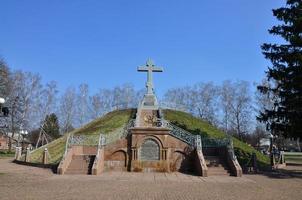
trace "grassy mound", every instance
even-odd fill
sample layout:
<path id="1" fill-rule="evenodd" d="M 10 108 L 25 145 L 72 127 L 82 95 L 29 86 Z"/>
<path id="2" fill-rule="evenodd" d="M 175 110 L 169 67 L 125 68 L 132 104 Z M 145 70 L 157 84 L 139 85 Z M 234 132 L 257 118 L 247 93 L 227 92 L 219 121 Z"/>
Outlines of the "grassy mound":
<path id="1" fill-rule="evenodd" d="M 124 126 L 129 120 L 135 117 L 135 109 L 129 109 L 127 110 L 121 110 L 112 112 L 100 118 L 95 120 L 80 128 L 73 131 L 72 133 L 76 134 L 93 135 L 97 135 L 101 132 L 105 134 L 113 134 L 117 130 Z M 164 117 L 171 122 L 176 125 L 194 134 L 199 134 L 204 137 L 217 138 L 223 138 L 225 137 L 224 133 L 208 123 L 193 116 L 187 113 L 171 110 L 164 110 Z M 246 144 L 234 138 L 234 142 L 235 152 L 240 163 L 242 164 L 247 163 L 250 158 L 252 153 L 256 153 L 260 165 L 265 165 L 269 164 L 269 159 L 253 148 Z M 45 146 L 49 149 L 50 158 L 50 162 L 54 164 L 60 161 L 64 152 L 67 134 Z M 31 155 L 32 162 L 39 163 L 42 161 L 42 152 L 45 147 L 41 147 L 33 152 Z"/>
<path id="2" fill-rule="evenodd" d="M 204 137 L 215 138 L 224 138 L 225 134 L 221 131 L 215 127 L 206 122 L 195 117 L 190 114 L 184 112 L 171 110 L 165 110 L 164 115 L 165 119 L 182 128 L 194 134 L 199 134 Z M 240 164 L 243 166 L 250 160 L 252 154 L 255 153 L 257 157 L 260 167 L 264 167 L 268 166 L 270 162 L 269 158 L 253 148 L 247 144 L 235 138 L 233 138 L 235 153 Z"/>
<path id="3" fill-rule="evenodd" d="M 123 126 L 131 119 L 134 118 L 135 113 L 135 109 L 130 109 L 126 110 L 120 110 L 111 112 L 104 116 L 93 121 L 82 127 L 71 132 L 76 135 L 78 134 L 89 135 L 98 135 L 101 133 L 106 134 L 110 134 L 121 128 Z M 63 155 L 65 150 L 66 141 L 68 133 L 54 141 L 53 141 L 45 146 L 39 148 L 35 150 L 31 153 L 31 162 L 36 163 L 42 163 L 42 154 L 45 147 L 48 148 L 50 158 L 49 162 L 53 164 L 59 163 Z"/>

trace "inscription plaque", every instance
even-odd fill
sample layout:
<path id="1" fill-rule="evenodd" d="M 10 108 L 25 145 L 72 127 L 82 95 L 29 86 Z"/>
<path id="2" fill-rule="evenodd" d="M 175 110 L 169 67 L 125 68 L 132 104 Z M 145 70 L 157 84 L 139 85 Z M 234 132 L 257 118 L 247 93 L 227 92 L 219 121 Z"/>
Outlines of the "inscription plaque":
<path id="1" fill-rule="evenodd" d="M 140 154 L 141 160 L 150 160 L 148 161 L 156 160 L 160 160 L 160 149 L 159 145 L 155 140 L 151 139 L 146 139 L 142 145 L 141 147 Z"/>

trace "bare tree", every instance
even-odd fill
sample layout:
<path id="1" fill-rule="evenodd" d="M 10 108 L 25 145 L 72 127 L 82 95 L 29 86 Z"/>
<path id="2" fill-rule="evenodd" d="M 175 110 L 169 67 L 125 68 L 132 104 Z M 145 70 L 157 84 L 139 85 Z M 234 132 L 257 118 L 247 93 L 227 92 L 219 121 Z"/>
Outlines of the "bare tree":
<path id="1" fill-rule="evenodd" d="M 258 90 L 256 90 L 255 95 L 255 105 L 254 110 L 258 113 L 264 112 L 265 110 L 269 110 L 273 109 L 274 105 L 274 98 L 277 98 L 269 93 L 265 93 L 267 94 L 262 93 Z M 268 88 L 272 87 L 272 82 L 269 82 L 267 79 L 263 79 L 260 85 L 261 85 Z M 258 85 L 260 84 L 255 84 Z"/>
<path id="2" fill-rule="evenodd" d="M 181 87 L 169 89 L 165 94 L 164 97 L 164 102 L 166 102 L 167 106 L 173 109 L 178 109 L 182 110 L 183 108 L 187 108 L 189 111 L 193 113 L 194 111 L 191 100 L 192 101 L 194 101 L 195 95 L 194 95 L 191 87 L 187 86 L 188 87 Z"/>
<path id="3" fill-rule="evenodd" d="M 130 108 L 134 108 L 132 107 L 136 106 L 136 100 L 135 96 L 136 94 L 134 88 L 132 84 L 127 83 L 125 84 L 121 87 L 122 89 L 121 91 L 122 95 L 121 93 L 121 98 L 122 98 L 120 102 L 123 104 L 125 109 Z"/>
<path id="4" fill-rule="evenodd" d="M 199 83 L 190 88 L 190 86 L 175 88 L 169 90 L 165 93 L 164 100 L 165 102 L 169 102 L 171 108 L 175 108 L 177 109 L 184 108 L 193 114 L 213 124 L 216 124 L 218 120 L 216 115 L 217 107 L 217 100 L 219 95 L 218 91 L 218 87 L 211 83 Z"/>
<path id="5" fill-rule="evenodd" d="M 88 106 L 89 100 L 89 86 L 86 84 L 80 84 L 76 99 L 76 108 L 77 106 L 76 112 L 77 120 L 76 124 L 77 126 L 81 126 L 89 120 L 89 104 Z"/>
<path id="6" fill-rule="evenodd" d="M 223 116 L 222 120 L 222 124 L 224 132 L 228 134 L 229 128 L 230 130 L 231 112 L 232 104 L 234 96 L 234 91 L 232 86 L 231 81 L 224 81 L 221 87 L 220 94 L 220 103 L 222 110 Z"/>
<path id="7" fill-rule="evenodd" d="M 14 138 L 15 134 L 22 128 L 29 130 L 33 129 L 33 122 L 35 118 L 36 104 L 38 98 L 39 98 L 42 87 L 40 75 L 30 73 L 28 72 L 17 71 L 12 73 L 11 80 L 10 88 L 9 90 L 10 92 L 8 96 L 8 102 L 11 112 L 9 123 L 10 130 L 12 134 L 11 138 Z M 9 143 L 9 148 L 11 151 L 11 140 Z"/>
<path id="8" fill-rule="evenodd" d="M 37 125 L 35 126 L 41 126 L 42 121 L 43 122 L 47 115 L 51 115 L 49 114 L 54 113 L 57 111 L 57 93 L 58 95 L 57 83 L 53 81 L 47 83 L 41 92 L 40 97 L 36 103 L 37 111 L 36 110 L 37 115 L 37 119 L 36 121 Z"/>
<path id="9" fill-rule="evenodd" d="M 189 96 L 193 97 L 197 97 L 196 98 L 192 103 L 192 108 L 194 108 L 197 110 L 194 112 L 197 112 L 199 117 L 211 123 L 212 124 L 216 124 L 218 120 L 217 119 L 216 115 L 217 109 L 217 101 L 219 94 L 218 89 L 219 88 L 212 83 L 210 82 L 208 83 L 201 83 L 197 84 L 194 86 L 192 95 Z"/>
<path id="10" fill-rule="evenodd" d="M 112 90 L 106 89 L 100 89 L 99 93 L 98 93 L 100 97 L 101 101 L 102 106 L 103 104 L 103 109 L 102 114 L 106 113 L 107 112 L 111 111 L 112 108 L 115 102 L 114 101 L 114 95 Z"/>
<path id="11" fill-rule="evenodd" d="M 134 89 L 133 85 L 125 83 L 124 85 L 115 87 L 113 90 L 105 89 L 101 89 L 100 91 L 100 95 L 106 112 L 111 110 L 114 109 L 124 109 L 133 107 L 137 106 L 137 94 Z"/>
<path id="12" fill-rule="evenodd" d="M 230 82 L 232 81 L 225 81 L 222 86 L 221 91 L 221 104 L 223 112 L 223 118 L 222 122 L 225 132 L 229 132 L 231 130 L 235 130 L 237 136 L 241 139 L 243 139 L 243 135 L 247 133 L 249 129 L 252 113 L 252 101 L 251 94 L 248 82 L 244 81 Z"/>
<path id="13" fill-rule="evenodd" d="M 89 97 L 90 114 L 90 118 L 93 119 L 95 119 L 101 116 L 102 114 L 103 104 L 102 104 L 103 102 L 101 101 L 101 97 L 99 93 L 98 93 L 96 94 L 95 94 Z"/>
<path id="14" fill-rule="evenodd" d="M 74 88 L 70 87 L 71 88 L 67 88 L 63 95 L 61 96 L 59 109 L 60 115 L 61 121 L 60 119 L 61 127 L 60 125 L 62 134 L 63 133 L 71 131 L 70 130 L 73 126 L 75 113 L 76 105 L 76 93 Z"/>

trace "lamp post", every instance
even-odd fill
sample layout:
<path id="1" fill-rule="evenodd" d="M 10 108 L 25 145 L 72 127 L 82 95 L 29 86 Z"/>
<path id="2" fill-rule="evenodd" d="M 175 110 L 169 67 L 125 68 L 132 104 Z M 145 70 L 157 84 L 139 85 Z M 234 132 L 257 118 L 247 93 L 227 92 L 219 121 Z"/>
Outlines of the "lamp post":
<path id="1" fill-rule="evenodd" d="M 21 145 L 24 146 L 22 144 L 24 143 L 24 139 L 27 134 L 28 136 L 28 131 L 23 129 L 21 129 L 18 136 L 18 148 L 20 145 L 20 135 L 22 135 L 22 140 Z"/>

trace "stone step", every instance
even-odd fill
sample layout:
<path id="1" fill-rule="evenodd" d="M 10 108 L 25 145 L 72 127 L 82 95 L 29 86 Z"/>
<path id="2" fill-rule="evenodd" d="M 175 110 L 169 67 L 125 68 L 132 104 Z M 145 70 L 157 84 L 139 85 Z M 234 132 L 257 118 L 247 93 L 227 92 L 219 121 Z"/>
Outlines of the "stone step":
<path id="1" fill-rule="evenodd" d="M 221 170 L 223 171 L 227 171 L 229 170 L 223 167 L 209 167 L 208 170 L 217 171 Z"/>
<path id="2" fill-rule="evenodd" d="M 90 163 L 84 160 L 72 160 L 71 163 L 80 163 L 78 164 L 82 163 L 85 164 Z"/>
<path id="3" fill-rule="evenodd" d="M 227 170 L 223 168 L 208 168 L 208 175 L 214 175 L 212 174 L 220 175 L 218 174 L 225 175 L 230 175 L 230 174 L 229 170 Z"/>
<path id="4" fill-rule="evenodd" d="M 84 154 L 80 155 L 74 155 L 73 154 L 72 159 L 65 173 L 66 174 L 87 174 L 92 172 L 90 172 L 91 164 L 92 164 L 95 157 L 94 155 L 89 155 Z"/>
<path id="5" fill-rule="evenodd" d="M 79 161 L 86 161 L 86 159 L 82 157 L 80 158 L 74 158 L 73 156 L 72 160 Z"/>
<path id="6" fill-rule="evenodd" d="M 224 167 L 224 165 L 220 163 L 206 163 L 207 167 Z"/>
<path id="7" fill-rule="evenodd" d="M 89 162 L 89 160 L 79 159 L 72 159 L 71 161 L 75 162 L 79 162 L 84 163 Z"/>
<path id="8" fill-rule="evenodd" d="M 205 159 L 210 160 L 220 160 L 219 156 L 218 155 L 216 156 L 205 156 Z"/>
<path id="9" fill-rule="evenodd" d="M 81 162 L 75 161 L 74 160 L 70 162 L 70 165 L 73 164 L 85 165 L 89 165 L 89 162 L 83 161 L 79 161 Z"/>
<path id="10" fill-rule="evenodd" d="M 209 167 L 224 167 L 226 166 L 224 162 L 222 162 L 220 158 L 217 156 L 206 156 L 205 159 L 206 165 Z"/>
<path id="11" fill-rule="evenodd" d="M 73 156 L 72 159 L 75 160 L 85 160 L 89 159 L 89 157 L 81 156 Z"/>
<path id="12" fill-rule="evenodd" d="M 88 171 L 86 170 L 73 170 L 67 169 L 69 170 L 66 170 L 65 174 L 88 174 Z"/>
<path id="13" fill-rule="evenodd" d="M 205 156 L 206 164 L 208 168 L 208 176 L 229 176 L 230 174 L 229 170 L 225 163 L 220 160 L 219 156 Z"/>
<path id="14" fill-rule="evenodd" d="M 73 158 L 82 158 L 94 156 L 96 155 L 86 154 L 79 154 L 75 155 L 72 155 Z"/>
<path id="15" fill-rule="evenodd" d="M 78 170 L 82 170 L 80 169 L 87 170 L 88 170 L 88 166 L 69 166 L 68 169 L 74 170 L 72 169 Z"/>
<path id="16" fill-rule="evenodd" d="M 212 163 L 220 163 L 220 158 L 217 156 L 206 156 L 205 159 L 207 164 Z"/>
<path id="17" fill-rule="evenodd" d="M 208 176 L 229 176 L 231 175 L 227 172 L 214 172 L 208 171 Z"/>

